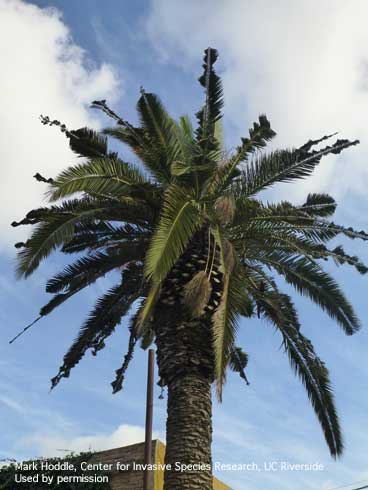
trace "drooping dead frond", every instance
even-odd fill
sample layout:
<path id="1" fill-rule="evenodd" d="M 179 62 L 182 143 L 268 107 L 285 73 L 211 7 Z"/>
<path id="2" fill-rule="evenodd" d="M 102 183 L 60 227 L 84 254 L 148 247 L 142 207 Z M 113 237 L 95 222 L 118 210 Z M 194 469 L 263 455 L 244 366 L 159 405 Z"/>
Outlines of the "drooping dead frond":
<path id="1" fill-rule="evenodd" d="M 212 287 L 209 278 L 204 270 L 198 272 L 184 287 L 184 292 L 183 296 L 184 302 L 193 317 L 198 317 L 202 315 L 211 295 Z"/>
<path id="2" fill-rule="evenodd" d="M 233 220 L 235 213 L 235 200 L 233 196 L 224 195 L 219 197 L 216 201 L 214 207 L 216 214 L 218 219 L 221 224 L 226 225 L 230 224 Z"/>

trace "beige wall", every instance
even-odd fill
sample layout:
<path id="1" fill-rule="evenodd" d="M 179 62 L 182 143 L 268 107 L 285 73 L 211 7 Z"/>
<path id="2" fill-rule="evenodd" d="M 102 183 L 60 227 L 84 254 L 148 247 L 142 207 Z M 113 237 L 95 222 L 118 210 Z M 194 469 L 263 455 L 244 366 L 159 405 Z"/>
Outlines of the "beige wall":
<path id="1" fill-rule="evenodd" d="M 115 466 L 115 462 L 128 463 L 136 462 L 139 463 L 144 463 L 144 443 L 141 443 L 100 452 L 94 454 L 91 462 L 111 463 Z M 129 471 L 121 472 L 113 471 L 110 475 L 110 485 L 113 490 L 142 490 L 143 486 L 143 472 L 139 471 Z M 155 440 L 152 445 L 152 462 L 164 464 L 165 450 L 165 446 L 161 441 Z M 149 490 L 163 490 L 163 485 L 164 471 L 156 471 L 150 475 L 150 481 Z M 215 478 L 213 490 L 229 490 L 229 487 Z"/>
<path id="2" fill-rule="evenodd" d="M 138 463 L 144 463 L 144 443 L 140 443 L 100 452 L 94 454 L 91 462 L 111 463 L 115 466 L 116 462 L 127 463 L 131 463 L 134 461 Z M 112 490 L 142 490 L 143 486 L 143 472 L 139 471 L 127 471 L 121 472 L 113 471 L 110 475 L 110 485 Z M 151 475 L 150 490 L 153 489 L 153 475 Z M 154 458 L 155 452 L 155 444 L 153 444 L 152 453 L 152 459 Z"/>

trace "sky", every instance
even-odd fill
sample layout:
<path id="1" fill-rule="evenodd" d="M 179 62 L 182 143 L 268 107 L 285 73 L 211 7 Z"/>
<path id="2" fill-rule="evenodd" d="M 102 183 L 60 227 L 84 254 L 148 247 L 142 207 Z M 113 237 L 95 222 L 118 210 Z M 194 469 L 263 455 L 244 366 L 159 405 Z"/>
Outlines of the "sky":
<path id="1" fill-rule="evenodd" d="M 361 140 L 361 144 L 336 157 L 327 157 L 309 180 L 275 187 L 263 197 L 274 202 L 285 198 L 301 204 L 309 192 L 329 192 L 339 201 L 335 222 L 367 230 L 368 138 L 368 33 L 366 23 L 368 4 L 364 1 L 293 0 L 268 1 L 226 0 L 140 0 L 136 1 L 60 0 L 0 0 L 0 164 L 1 168 L 0 261 L 0 417 L 1 423 L 0 458 L 63 455 L 62 450 L 101 450 L 144 440 L 146 352 L 137 351 L 122 392 L 112 396 L 110 384 L 128 345 L 125 321 L 95 359 L 89 354 L 51 394 L 49 381 L 95 300 L 114 283 L 114 276 L 106 277 L 43 320 L 11 346 L 7 341 L 35 317 L 47 298 L 44 282 L 65 264 L 65 258 L 53 255 L 26 281 L 15 280 L 15 242 L 26 238 L 27 229 L 10 227 L 11 221 L 21 219 L 29 209 L 45 202 L 43 185 L 31 178 L 37 172 L 50 177 L 76 162 L 64 136 L 55 129 L 40 125 L 39 114 L 59 119 L 72 129 L 87 125 L 97 129 L 111 123 L 88 107 L 93 99 L 105 99 L 125 118 L 136 122 L 135 106 L 141 86 L 158 94 L 173 116 L 196 113 L 204 97 L 196 78 L 200 75 L 203 50 L 210 45 L 220 51 L 218 70 L 225 86 L 224 131 L 226 147 L 232 149 L 261 113 L 266 113 L 277 136 L 270 147 L 299 146 L 309 139 L 339 130 L 339 137 Z M 239 342 L 251 356 L 247 371 L 250 387 L 234 375 L 229 376 L 222 405 L 214 403 L 213 460 L 225 463 L 267 463 L 278 460 L 294 463 L 322 463 L 324 470 L 311 472 L 220 472 L 216 474 L 234 489 L 260 490 L 301 488 L 327 490 L 343 485 L 352 490 L 355 482 L 368 481 L 366 426 L 368 412 L 366 346 L 368 341 L 366 292 L 367 278 L 346 267 L 327 266 L 341 284 L 362 320 L 363 330 L 348 338 L 332 321 L 305 299 L 296 299 L 305 335 L 311 339 L 330 370 L 345 439 L 345 453 L 339 461 L 332 460 L 305 392 L 290 369 L 274 329 L 261 320 L 242 321 L 239 330 Z M 156 388 L 154 410 L 154 437 L 165 438 L 165 404 Z M 368 255 L 364 243 L 343 242 L 346 249 L 368 262 Z"/>

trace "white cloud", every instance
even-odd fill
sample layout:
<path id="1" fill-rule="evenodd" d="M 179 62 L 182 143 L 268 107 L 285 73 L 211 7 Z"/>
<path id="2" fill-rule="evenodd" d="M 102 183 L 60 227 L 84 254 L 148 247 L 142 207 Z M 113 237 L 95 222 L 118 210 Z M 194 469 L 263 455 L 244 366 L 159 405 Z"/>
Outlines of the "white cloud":
<path id="1" fill-rule="evenodd" d="M 42 114 L 57 118 L 73 129 L 86 125 L 98 128 L 98 122 L 87 108 L 91 101 L 99 97 L 114 100 L 119 94 L 120 90 L 118 78 L 110 65 L 95 66 L 87 56 L 86 52 L 74 43 L 69 30 L 58 11 L 54 9 L 42 9 L 20 0 L 0 0 L 0 45 L 1 67 L 0 92 L 0 152 L 2 209 L 0 221 L 1 232 L 0 247 L 5 248 L 24 237 L 26 230 L 9 228 L 11 222 L 22 218 L 32 207 L 40 205 L 45 187 L 31 178 L 37 171 L 48 177 L 77 160 L 68 148 L 67 140 L 57 129 L 42 126 L 37 117 Z"/>
<path id="2" fill-rule="evenodd" d="M 342 137 L 361 139 L 361 145 L 346 151 L 339 158 L 327 157 L 318 169 L 314 177 L 291 189 L 292 193 L 313 189 L 328 190 L 340 196 L 350 191 L 364 193 L 368 183 L 368 129 L 367 120 L 368 98 L 368 31 L 365 24 L 368 14 L 368 3 L 363 0 L 352 2 L 322 0 L 284 0 L 276 2 L 235 0 L 229 1 L 213 0 L 177 2 L 169 0 L 154 0 L 147 26 L 150 37 L 165 60 L 191 66 L 198 73 L 203 49 L 210 45 L 220 49 L 222 74 L 225 88 L 226 117 L 233 122 L 239 135 L 245 135 L 250 124 L 262 112 L 266 112 L 278 136 L 274 146 L 296 145 L 329 132 L 340 131 Z M 290 185 L 281 190 L 290 194 Z M 231 134 L 231 145 L 235 139 Z"/>
<path id="3" fill-rule="evenodd" d="M 25 410 L 23 406 L 15 400 L 7 396 L 1 395 L 0 396 L 0 405 L 5 406 L 6 408 L 11 410 L 19 414 L 23 414 Z"/>
<path id="4" fill-rule="evenodd" d="M 31 447 L 35 454 L 39 454 L 43 457 L 60 456 L 60 449 L 64 449 L 75 452 L 92 451 L 100 451 L 142 442 L 144 441 L 144 427 L 124 424 L 119 426 L 116 430 L 108 434 L 96 434 L 81 436 L 68 437 L 61 433 L 54 433 L 50 434 L 45 431 L 28 436 L 19 441 L 19 446 L 24 447 Z M 154 434 L 155 439 L 158 434 Z"/>

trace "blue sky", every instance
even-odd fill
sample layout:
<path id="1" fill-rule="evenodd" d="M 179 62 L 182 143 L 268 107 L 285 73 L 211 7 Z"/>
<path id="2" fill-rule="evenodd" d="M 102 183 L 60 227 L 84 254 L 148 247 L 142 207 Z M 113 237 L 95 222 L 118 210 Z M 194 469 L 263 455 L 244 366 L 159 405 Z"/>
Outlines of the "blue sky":
<path id="1" fill-rule="evenodd" d="M 339 130 L 343 137 L 360 138 L 362 144 L 339 157 L 326 159 L 310 180 L 289 186 L 282 185 L 268 192 L 264 199 L 302 202 L 309 191 L 329 191 L 339 202 L 336 221 L 367 230 L 368 134 L 366 127 L 368 76 L 368 36 L 364 25 L 368 9 L 364 0 L 348 7 L 344 2 L 280 1 L 277 8 L 267 2 L 230 1 L 116 1 L 78 0 L 38 1 L 0 0 L 0 45 L 3 73 L 0 83 L 2 194 L 0 254 L 0 315 L 2 324 L 0 350 L 0 415 L 2 423 L 0 458 L 63 454 L 57 449 L 103 449 L 143 440 L 146 354 L 138 350 L 128 374 L 124 391 L 112 397 L 109 385 L 125 351 L 127 340 L 125 322 L 95 359 L 89 354 L 50 395 L 49 380 L 56 373 L 65 352 L 97 297 L 114 284 L 114 276 L 106 277 L 42 321 L 10 347 L 7 341 L 34 317 L 48 298 L 44 290 L 45 281 L 65 263 L 65 259 L 54 255 L 27 281 L 14 280 L 15 253 L 12 244 L 25 236 L 26 230 L 12 229 L 8 224 L 42 201 L 43 186 L 31 180 L 36 171 L 51 176 L 75 161 L 62 135 L 53 128 L 45 128 L 36 120 L 41 113 L 60 118 L 72 129 L 88 124 L 97 128 L 109 123 L 87 107 L 94 98 L 105 98 L 125 117 L 135 121 L 135 106 L 141 85 L 159 95 L 172 114 L 195 113 L 203 96 L 195 78 L 200 74 L 202 51 L 209 45 L 219 48 L 221 56 L 219 67 L 225 86 L 225 140 L 228 147 L 234 146 L 260 112 L 266 112 L 278 135 L 273 146 L 297 145 L 331 131 Z M 330 369 L 347 448 L 342 459 L 335 463 L 329 456 L 323 437 L 303 388 L 290 369 L 285 355 L 280 349 L 280 338 L 272 327 L 259 320 L 241 322 L 238 342 L 249 352 L 249 388 L 236 376 L 229 376 L 222 405 L 214 404 L 213 461 L 260 463 L 283 459 L 293 463 L 322 463 L 323 472 L 226 472 L 218 475 L 235 489 L 307 488 L 326 490 L 356 481 L 368 481 L 366 427 L 368 405 L 366 352 L 367 278 L 345 267 L 337 269 L 329 265 L 355 306 L 365 328 L 353 337 L 346 337 L 332 321 L 304 299 L 297 299 L 304 331 Z M 163 440 L 165 427 L 165 401 L 160 401 L 156 389 L 154 431 Z M 344 244 L 346 249 L 368 261 L 367 247 L 355 241 Z"/>

